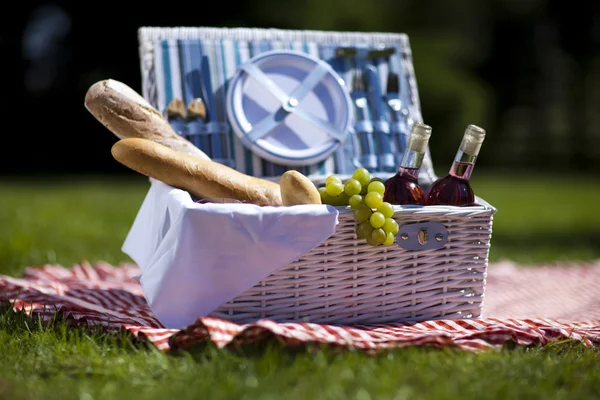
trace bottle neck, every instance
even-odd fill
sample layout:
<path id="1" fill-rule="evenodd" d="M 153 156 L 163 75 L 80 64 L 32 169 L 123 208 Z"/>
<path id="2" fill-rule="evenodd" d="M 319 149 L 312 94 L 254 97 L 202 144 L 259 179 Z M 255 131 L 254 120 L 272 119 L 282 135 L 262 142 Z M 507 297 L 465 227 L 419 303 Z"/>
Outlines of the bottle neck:
<path id="1" fill-rule="evenodd" d="M 459 149 L 456 154 L 455 159 L 450 169 L 450 175 L 465 180 L 469 180 L 471 176 L 477 157 L 466 153 Z"/>
<path id="2" fill-rule="evenodd" d="M 424 156 L 424 153 L 413 150 L 407 147 L 402 158 L 398 172 L 402 176 L 415 180 L 417 179 L 419 174 Z"/>

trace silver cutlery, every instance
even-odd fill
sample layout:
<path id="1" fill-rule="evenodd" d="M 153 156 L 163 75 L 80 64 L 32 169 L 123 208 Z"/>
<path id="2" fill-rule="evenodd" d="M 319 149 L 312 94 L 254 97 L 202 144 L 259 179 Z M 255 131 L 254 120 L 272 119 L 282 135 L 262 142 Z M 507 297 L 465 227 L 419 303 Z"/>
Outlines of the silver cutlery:
<path id="1" fill-rule="evenodd" d="M 353 171 L 361 166 L 357 156 L 359 152 L 359 145 L 357 141 L 357 135 L 354 126 L 347 132 L 347 136 L 343 144 L 342 157 L 338 157 L 337 162 L 339 159 L 339 169 L 347 173 L 352 173 Z M 346 87 L 350 94 L 352 94 L 352 81 L 354 74 L 352 67 L 356 53 L 356 49 L 353 47 L 336 47 L 334 50 L 334 57 L 339 62 L 331 64 L 339 66 L 336 70 L 340 75 L 344 81 Z"/>
<path id="2" fill-rule="evenodd" d="M 187 113 L 188 117 L 186 123 L 188 138 L 195 146 L 201 149 L 212 157 L 209 138 L 206 132 L 206 127 L 207 111 L 203 97 L 202 88 L 202 50 L 200 44 L 196 42 L 191 42 L 186 45 L 182 45 L 181 51 L 185 53 L 184 62 L 181 67 L 184 79 L 183 81 L 187 104 Z"/>
<path id="3" fill-rule="evenodd" d="M 205 54 L 202 58 L 201 77 L 202 83 L 201 88 L 202 92 L 202 96 L 206 110 L 205 122 L 210 133 L 208 136 L 210 141 L 212 157 L 224 162 L 228 159 L 227 155 L 223 153 L 223 148 L 230 148 L 227 145 L 228 136 L 221 131 L 219 122 L 216 117 L 215 100 L 212 88 L 210 64 L 208 58 Z"/>
<path id="4" fill-rule="evenodd" d="M 372 135 L 373 133 L 373 126 L 369 110 L 367 96 L 362 75 L 362 69 L 356 68 L 352 81 L 352 90 L 351 97 L 355 105 L 356 115 L 355 130 L 356 130 L 360 148 L 359 150 L 358 163 L 363 167 L 370 171 L 375 171 L 377 168 L 377 156 L 375 153 L 375 148 Z"/>
<path id="5" fill-rule="evenodd" d="M 397 164 L 401 161 L 399 158 L 406 145 L 409 130 L 412 124 L 408 110 L 405 106 L 401 99 L 399 77 L 397 73 L 390 71 L 388 74 L 387 85 L 385 98 L 391 114 L 393 123 L 392 135 L 399 151 L 396 158 Z"/>
<path id="6" fill-rule="evenodd" d="M 387 112 L 382 91 L 381 83 L 378 70 L 374 65 L 367 65 L 363 73 L 364 80 L 367 91 L 368 102 L 370 106 L 373 124 L 374 136 L 376 140 L 377 148 L 379 170 L 386 172 L 394 172 L 396 169 L 396 162 L 392 148 L 390 138 L 390 133 L 389 124 L 387 120 Z"/>

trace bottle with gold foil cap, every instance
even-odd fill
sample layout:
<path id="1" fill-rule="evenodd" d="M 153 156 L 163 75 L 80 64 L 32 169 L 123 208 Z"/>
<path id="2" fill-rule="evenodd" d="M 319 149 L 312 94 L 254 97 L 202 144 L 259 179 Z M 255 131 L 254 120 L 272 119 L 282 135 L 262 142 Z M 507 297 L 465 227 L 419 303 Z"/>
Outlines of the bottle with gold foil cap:
<path id="1" fill-rule="evenodd" d="M 475 125 L 468 125 L 448 175 L 437 180 L 431 185 L 427 192 L 425 204 L 429 205 L 473 206 L 475 202 L 474 193 L 469 181 L 478 155 L 486 134 L 485 130 Z"/>
<path id="2" fill-rule="evenodd" d="M 387 180 L 385 184 L 384 201 L 397 205 L 417 204 L 420 205 L 424 204 L 425 195 L 418 181 L 419 172 L 427 149 L 432 130 L 430 126 L 420 123 L 415 123 L 412 127 L 409 139 L 403 154 L 400 166 L 396 174 Z"/>

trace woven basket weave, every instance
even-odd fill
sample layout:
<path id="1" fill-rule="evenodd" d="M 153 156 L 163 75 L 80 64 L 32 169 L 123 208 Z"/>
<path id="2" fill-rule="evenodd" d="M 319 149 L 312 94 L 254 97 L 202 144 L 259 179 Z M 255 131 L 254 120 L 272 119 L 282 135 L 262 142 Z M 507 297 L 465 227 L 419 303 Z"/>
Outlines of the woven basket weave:
<path id="1" fill-rule="evenodd" d="M 496 209 L 477 197 L 478 205 L 473 207 L 421 206 L 396 207 L 395 218 L 401 228 L 407 224 L 441 223 L 447 230 L 447 241 L 440 247 L 427 250 L 407 250 L 398 245 L 372 247 L 354 236 L 355 223 L 350 209 L 340 208 L 339 223 L 334 234 L 320 245 L 214 311 L 211 315 L 240 323 L 246 323 L 265 318 L 281 322 L 292 321 L 338 324 L 366 324 L 438 319 L 480 318 L 484 295 L 493 217 Z M 347 45 L 357 41 L 401 46 L 406 56 L 403 61 L 409 76 L 412 105 L 410 111 L 414 120 L 421 120 L 417 90 L 407 37 L 401 34 L 288 31 L 264 29 L 171 28 L 141 28 L 139 33 L 143 94 L 155 106 L 158 87 L 153 76 L 155 68 L 152 49 L 156 41 L 182 39 L 211 40 L 303 40 Z M 436 178 L 427 152 L 422 175 L 430 182 Z"/>
<path id="2" fill-rule="evenodd" d="M 440 222 L 448 229 L 449 239 L 443 248 L 408 252 L 397 245 L 372 247 L 354 235 L 355 223 L 351 211 L 341 211 L 336 233 L 322 244 L 217 310 L 213 316 L 243 323 L 263 318 L 279 321 L 297 321 L 306 320 L 317 323 L 360 324 L 439 319 L 477 318 L 481 315 L 494 209 L 486 205 L 474 207 L 424 207 L 404 208 L 396 212 L 394 219 L 400 224 L 427 222 Z"/>

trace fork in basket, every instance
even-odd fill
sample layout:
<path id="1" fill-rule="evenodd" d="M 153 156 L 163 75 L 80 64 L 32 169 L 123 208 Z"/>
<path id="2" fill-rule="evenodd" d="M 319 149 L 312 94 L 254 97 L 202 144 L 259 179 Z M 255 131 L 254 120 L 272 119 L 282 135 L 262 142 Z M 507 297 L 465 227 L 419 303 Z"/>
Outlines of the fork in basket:
<path id="1" fill-rule="evenodd" d="M 399 165 L 402 157 L 402 153 L 406 146 L 409 133 L 413 123 L 408 110 L 401 98 L 399 76 L 396 72 L 389 71 L 388 75 L 386 93 L 386 101 L 390 109 L 392 117 L 391 133 L 396 143 L 398 151 L 396 155 L 397 157 L 397 164 Z"/>
<path id="2" fill-rule="evenodd" d="M 351 96 L 354 104 L 356 117 L 355 128 L 357 135 L 359 146 L 358 153 L 358 164 L 370 171 L 375 171 L 377 167 L 377 156 L 373 136 L 373 125 L 369 110 L 366 92 L 362 75 L 362 70 L 356 67 L 352 79 Z"/>

